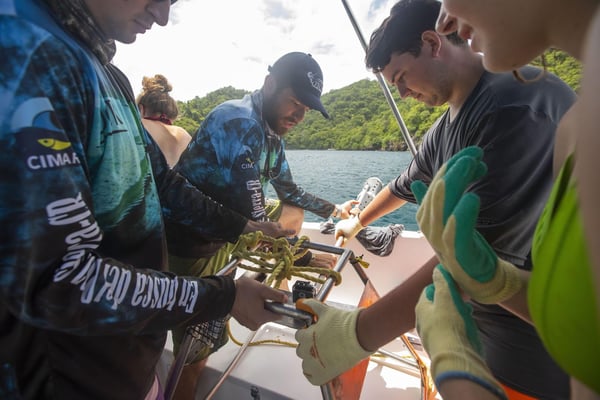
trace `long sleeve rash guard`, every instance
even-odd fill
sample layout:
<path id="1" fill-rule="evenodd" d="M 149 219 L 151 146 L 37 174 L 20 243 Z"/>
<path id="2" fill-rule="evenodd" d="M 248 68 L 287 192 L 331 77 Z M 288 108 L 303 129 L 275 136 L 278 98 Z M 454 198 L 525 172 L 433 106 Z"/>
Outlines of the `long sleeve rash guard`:
<path id="1" fill-rule="evenodd" d="M 213 226 L 206 221 L 227 212 L 166 167 L 163 157 L 146 152 L 157 150 L 143 130 L 136 107 L 128 98 L 110 66 L 102 65 L 87 48 L 64 31 L 36 0 L 8 1 L 0 2 L 0 45 L 3 61 L 0 65 L 0 144 L 3 151 L 0 168 L 0 362 L 12 369 L 24 398 L 142 399 L 152 383 L 155 365 L 160 356 L 168 329 L 183 323 L 190 324 L 223 316 L 230 311 L 236 292 L 231 277 L 215 277 L 204 279 L 184 278 L 165 272 L 166 253 L 162 211 L 205 234 L 214 234 L 233 241 L 248 220 L 240 215 L 231 217 L 231 224 Z M 7 385 L 0 377 L 0 389 Z"/>
<path id="2" fill-rule="evenodd" d="M 326 219 L 334 210 L 334 204 L 307 192 L 293 180 L 292 174 L 286 158 L 282 139 L 272 131 L 262 117 L 262 91 L 257 91 L 241 99 L 228 101 L 216 107 L 205 119 L 175 168 L 192 183 L 217 201 L 251 219 L 259 221 L 265 219 L 265 191 L 268 184 L 272 185 L 281 201 L 314 213 Z"/>

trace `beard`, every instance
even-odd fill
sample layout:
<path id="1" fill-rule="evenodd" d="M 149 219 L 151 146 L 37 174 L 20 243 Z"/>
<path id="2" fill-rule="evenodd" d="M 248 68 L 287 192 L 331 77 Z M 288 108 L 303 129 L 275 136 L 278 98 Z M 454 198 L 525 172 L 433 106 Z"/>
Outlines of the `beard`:
<path id="1" fill-rule="evenodd" d="M 282 124 L 282 119 L 276 114 L 277 106 L 276 104 L 277 96 L 273 96 L 269 98 L 265 97 L 263 101 L 263 117 L 269 126 L 276 134 L 280 136 L 284 135 L 288 131 Z"/>

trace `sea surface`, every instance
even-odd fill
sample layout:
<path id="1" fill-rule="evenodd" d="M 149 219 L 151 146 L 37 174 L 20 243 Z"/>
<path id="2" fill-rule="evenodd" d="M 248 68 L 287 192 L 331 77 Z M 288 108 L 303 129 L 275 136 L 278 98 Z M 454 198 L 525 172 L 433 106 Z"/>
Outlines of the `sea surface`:
<path id="1" fill-rule="evenodd" d="M 286 150 L 286 154 L 294 180 L 308 192 L 335 203 L 341 203 L 347 200 L 356 198 L 368 177 L 378 177 L 386 185 L 403 172 L 412 158 L 411 152 L 355 151 L 319 150 Z M 406 230 L 419 230 L 415 220 L 416 205 L 409 203 L 371 224 L 373 226 L 386 226 L 392 224 L 403 224 Z M 312 222 L 322 222 L 324 219 L 310 212 L 306 212 L 304 220 Z M 270 197 L 275 196 L 274 191 L 270 187 L 266 195 Z"/>

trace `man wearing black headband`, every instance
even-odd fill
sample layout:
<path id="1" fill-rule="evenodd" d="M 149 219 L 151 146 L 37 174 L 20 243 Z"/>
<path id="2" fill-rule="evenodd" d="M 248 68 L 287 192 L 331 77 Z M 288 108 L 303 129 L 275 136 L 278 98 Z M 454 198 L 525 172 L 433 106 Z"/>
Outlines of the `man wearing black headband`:
<path id="1" fill-rule="evenodd" d="M 110 63 L 115 53 L 115 40 L 128 44 L 155 24 L 167 25 L 171 1 L 160 0 L 5 0 L 0 3 L 0 77 L 0 146 L 4 151 L 0 163 L 0 394 L 1 399 L 157 399 L 162 397 L 155 371 L 169 329 L 182 324 L 196 324 L 231 314 L 252 329 L 279 317 L 264 309 L 264 300 L 285 301 L 286 295 L 250 279 L 177 277 L 165 271 L 167 256 L 162 212 L 186 222 L 193 235 L 210 234 L 234 241 L 250 221 L 240 216 L 233 227 L 209 223 L 229 213 L 170 170 L 156 145 L 143 130 L 128 80 Z"/>

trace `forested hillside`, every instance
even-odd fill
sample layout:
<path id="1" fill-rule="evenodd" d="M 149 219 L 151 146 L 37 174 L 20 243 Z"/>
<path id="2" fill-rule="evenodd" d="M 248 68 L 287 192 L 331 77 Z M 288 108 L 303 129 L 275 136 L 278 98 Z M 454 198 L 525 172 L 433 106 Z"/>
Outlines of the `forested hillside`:
<path id="1" fill-rule="evenodd" d="M 385 98 L 382 90 L 376 80 L 364 79 L 341 89 L 331 91 L 323 96 L 323 103 L 331 116 L 331 120 L 325 120 L 317 111 L 308 113 L 303 123 L 294 128 L 287 136 L 287 148 L 316 149 L 325 149 L 332 148 L 340 150 L 406 150 L 399 126 Z M 391 89 L 400 113 L 414 141 L 418 143 L 420 138 L 431 124 L 443 113 L 446 107 L 431 108 L 411 98 L 403 100 L 399 99 L 397 90 Z"/>
<path id="2" fill-rule="evenodd" d="M 195 132 L 208 113 L 217 105 L 225 101 L 238 98 L 242 98 L 249 91 L 234 88 L 229 86 L 217 90 L 208 94 L 202 98 L 198 97 L 186 102 L 177 102 L 180 114 L 175 124 L 184 128 L 191 134 Z"/>
<path id="3" fill-rule="evenodd" d="M 307 113 L 305 120 L 286 135 L 287 148 L 294 149 L 378 150 L 407 150 L 398 124 L 377 81 L 373 78 L 359 81 L 340 89 L 330 91 L 322 96 L 322 101 L 332 118 L 326 121 L 316 110 Z M 206 115 L 213 107 L 226 100 L 243 97 L 249 91 L 226 87 L 213 92 L 201 98 L 197 97 L 187 102 L 178 102 L 180 109 L 180 117 L 175 123 L 183 127 L 191 133 L 195 132 Z M 446 107 L 428 107 L 411 98 L 401 100 L 396 89 L 391 87 L 399 111 L 415 144 L 419 144 L 422 136 L 437 118 L 445 111 Z M 562 52 L 553 50 L 546 53 L 546 66 L 548 70 L 558 75 L 576 90 L 578 90 L 581 71 L 580 65 L 576 60 Z M 533 64 L 542 65 L 539 60 Z"/>

